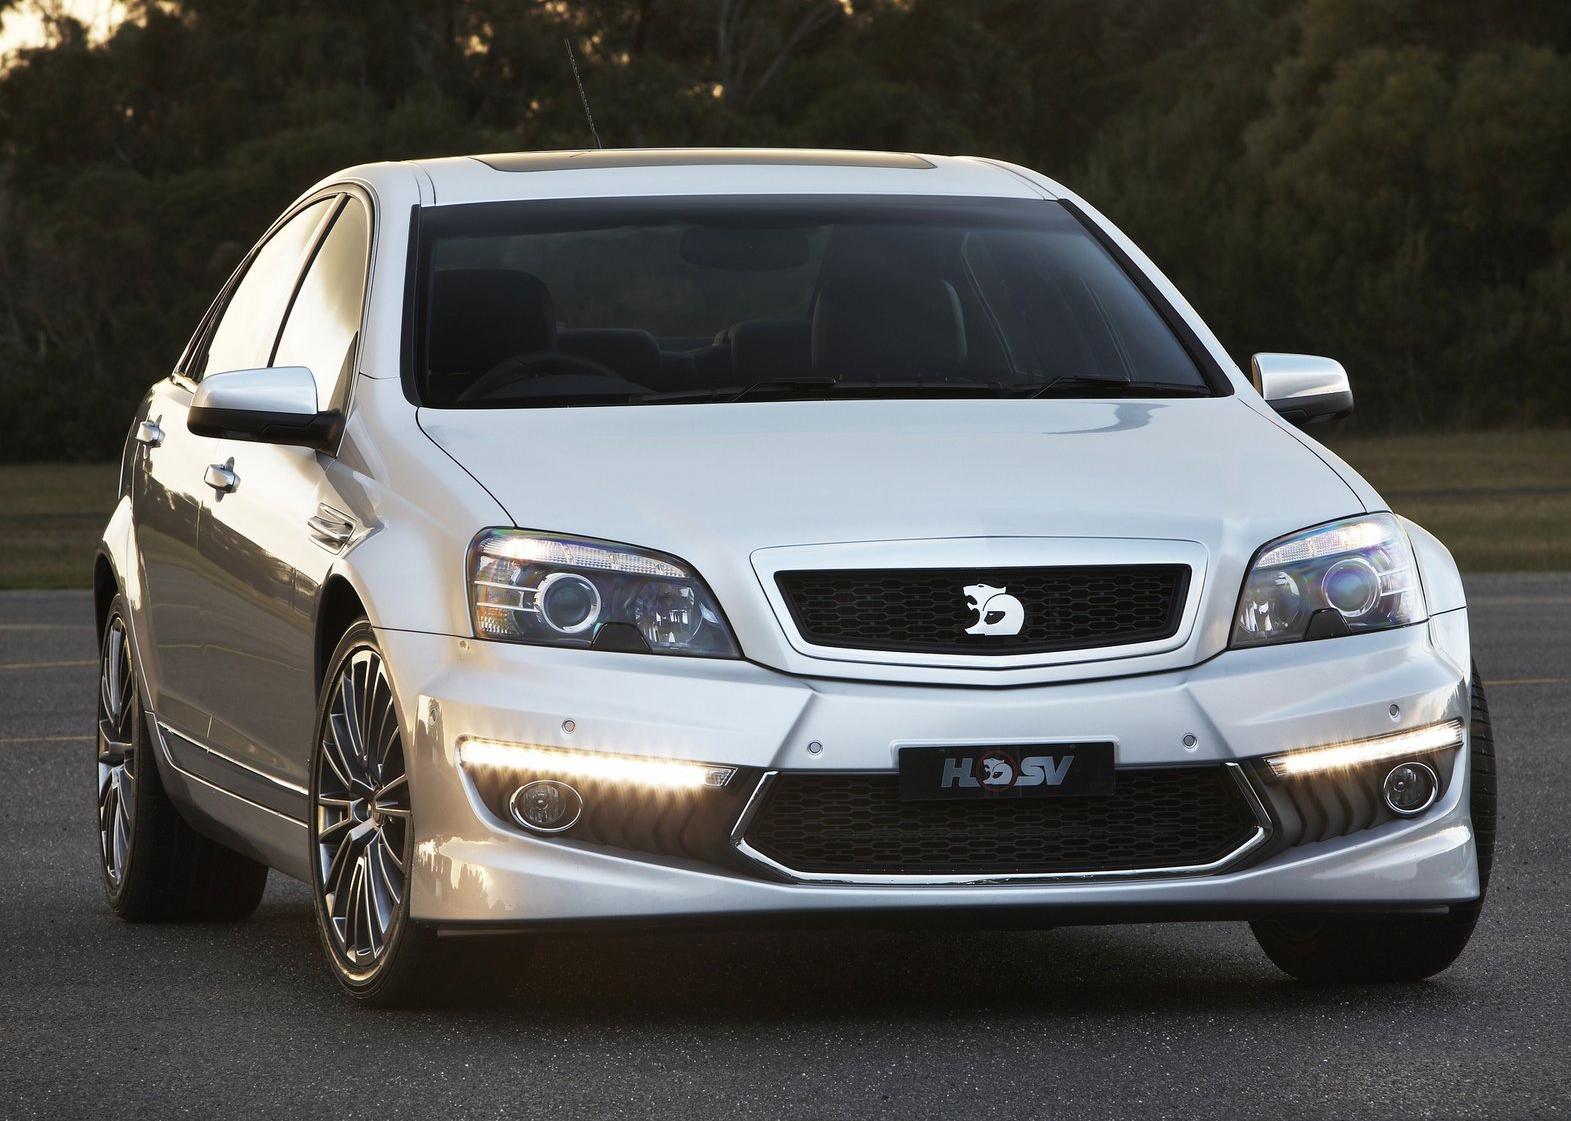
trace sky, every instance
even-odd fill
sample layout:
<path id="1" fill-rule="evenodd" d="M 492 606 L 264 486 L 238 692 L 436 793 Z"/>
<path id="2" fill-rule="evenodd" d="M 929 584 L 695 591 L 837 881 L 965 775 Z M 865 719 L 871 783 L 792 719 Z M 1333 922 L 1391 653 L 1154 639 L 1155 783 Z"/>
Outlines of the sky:
<path id="1" fill-rule="evenodd" d="M 74 16 L 89 26 L 94 38 L 102 38 L 123 18 L 124 5 L 117 0 L 23 0 L 15 8 L 7 10 L 0 18 L 0 57 L 19 49 L 43 44 L 46 38 L 40 9 L 57 10 Z"/>

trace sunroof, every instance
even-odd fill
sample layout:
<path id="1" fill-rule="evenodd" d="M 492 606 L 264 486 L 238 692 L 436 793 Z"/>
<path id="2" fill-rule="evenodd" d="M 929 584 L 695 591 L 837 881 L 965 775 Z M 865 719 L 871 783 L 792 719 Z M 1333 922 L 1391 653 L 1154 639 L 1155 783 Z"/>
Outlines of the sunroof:
<path id="1" fill-rule="evenodd" d="M 492 154 L 472 157 L 499 171 L 525 172 L 691 165 L 696 166 L 736 165 L 812 166 L 911 169 L 931 169 L 934 164 L 916 155 L 901 153 L 797 149 L 698 148 L 694 149 L 650 149 L 596 150 Z"/>

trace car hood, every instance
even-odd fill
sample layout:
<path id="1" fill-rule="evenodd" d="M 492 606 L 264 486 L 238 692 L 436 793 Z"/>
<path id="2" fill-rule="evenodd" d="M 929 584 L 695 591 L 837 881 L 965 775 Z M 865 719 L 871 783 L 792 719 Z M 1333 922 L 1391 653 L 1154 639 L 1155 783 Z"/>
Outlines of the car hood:
<path id="1" fill-rule="evenodd" d="M 950 539 L 1050 538 L 1149 539 L 1198 543 L 1207 557 L 1207 584 L 1225 587 L 1220 608 L 1201 615 L 1202 647 L 1215 646 L 1218 611 L 1223 639 L 1244 568 L 1260 544 L 1289 531 L 1364 511 L 1352 489 L 1303 442 L 1235 397 L 1198 400 L 1119 402 L 1079 400 L 919 400 L 756 403 L 528 410 L 420 410 L 421 428 L 492 493 L 519 527 L 621 541 L 674 554 L 692 564 L 712 586 L 740 632 L 736 598 L 761 598 L 753 557 L 757 550 L 809 544 Z M 750 655 L 764 643 L 739 634 Z"/>

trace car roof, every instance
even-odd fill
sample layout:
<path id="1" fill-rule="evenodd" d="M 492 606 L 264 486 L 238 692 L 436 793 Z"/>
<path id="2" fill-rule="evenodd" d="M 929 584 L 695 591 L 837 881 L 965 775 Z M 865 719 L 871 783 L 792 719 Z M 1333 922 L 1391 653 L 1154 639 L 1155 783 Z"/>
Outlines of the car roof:
<path id="1" fill-rule="evenodd" d="M 1032 198 L 1056 197 L 1044 179 L 1013 165 L 978 157 L 844 150 L 770 148 L 669 148 L 661 149 L 590 149 L 546 152 L 502 153 L 411 161 L 410 165 L 427 178 L 435 205 L 520 199 L 722 194 L 862 194 Z"/>

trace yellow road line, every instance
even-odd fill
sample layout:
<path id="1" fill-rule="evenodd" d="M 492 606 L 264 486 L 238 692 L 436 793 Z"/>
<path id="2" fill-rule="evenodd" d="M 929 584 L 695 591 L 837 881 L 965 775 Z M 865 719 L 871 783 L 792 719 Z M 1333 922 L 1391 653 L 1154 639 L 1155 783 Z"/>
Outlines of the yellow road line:
<path id="1" fill-rule="evenodd" d="M 1571 597 L 1563 596 L 1478 596 L 1470 598 L 1467 607 L 1472 608 L 1484 608 L 1557 605 L 1571 604 Z"/>
<path id="2" fill-rule="evenodd" d="M 67 735 L 65 736 L 44 736 L 0 737 L 0 745 L 32 743 L 67 742 L 94 742 L 96 737 L 79 735 Z"/>
<path id="3" fill-rule="evenodd" d="M 59 661 L 0 663 L 0 670 L 18 670 L 48 668 L 77 667 L 97 666 L 96 660 L 63 660 Z"/>
<path id="4" fill-rule="evenodd" d="M 1522 685 L 1549 684 L 1562 684 L 1571 682 L 1571 678 L 1557 677 L 1537 677 L 1535 678 L 1501 679 L 1489 680 L 1484 683 L 1487 687 Z"/>
<path id="5" fill-rule="evenodd" d="M 14 623 L 0 623 L 0 630 L 78 630 L 93 629 L 94 625 L 91 621 L 73 624 Z"/>

